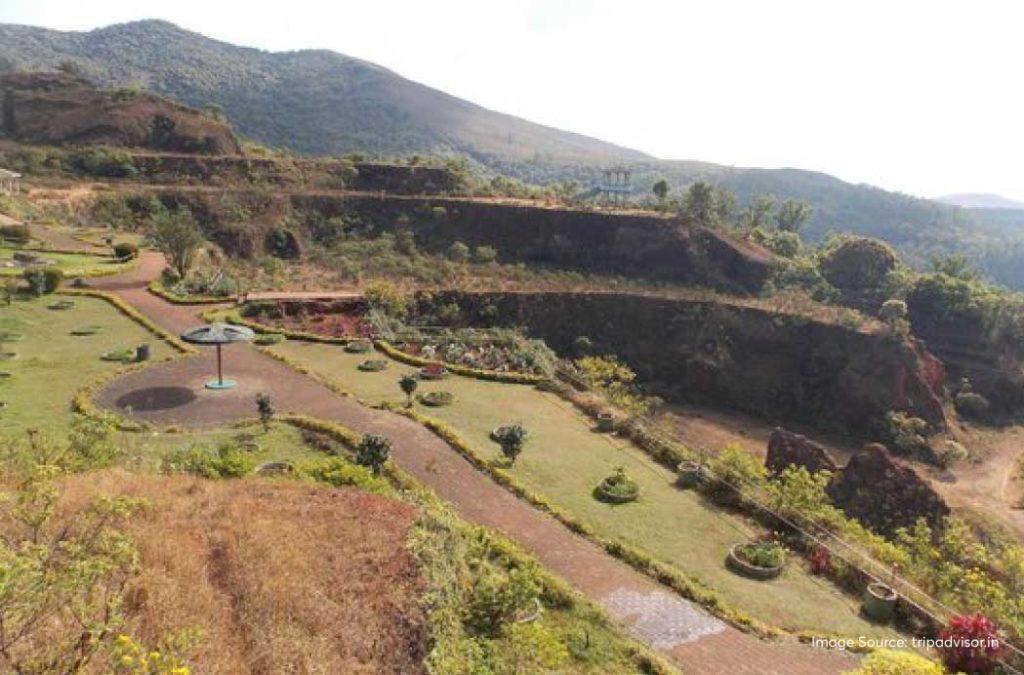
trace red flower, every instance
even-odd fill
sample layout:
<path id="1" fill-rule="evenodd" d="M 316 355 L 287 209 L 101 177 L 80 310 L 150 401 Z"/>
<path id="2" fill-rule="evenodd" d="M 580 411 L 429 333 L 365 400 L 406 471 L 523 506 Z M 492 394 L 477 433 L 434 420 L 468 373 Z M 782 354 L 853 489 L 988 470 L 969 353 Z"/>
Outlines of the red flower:
<path id="1" fill-rule="evenodd" d="M 810 557 L 810 566 L 813 574 L 823 574 L 830 568 L 831 562 L 831 553 L 827 548 L 819 547 L 814 550 Z"/>
<path id="2" fill-rule="evenodd" d="M 951 619 L 948 625 L 940 634 L 941 645 L 939 650 L 944 664 L 950 672 L 964 672 L 974 674 L 989 673 L 993 671 L 1003 650 L 1003 645 L 998 636 L 995 625 L 984 615 L 979 614 L 971 616 L 956 616 Z"/>

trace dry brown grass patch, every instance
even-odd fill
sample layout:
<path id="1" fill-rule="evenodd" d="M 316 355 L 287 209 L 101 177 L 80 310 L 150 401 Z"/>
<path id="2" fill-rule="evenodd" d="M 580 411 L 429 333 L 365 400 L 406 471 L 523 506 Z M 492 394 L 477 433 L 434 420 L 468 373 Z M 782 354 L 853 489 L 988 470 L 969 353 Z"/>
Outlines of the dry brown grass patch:
<path id="1" fill-rule="evenodd" d="M 355 490 L 337 489 L 293 482 L 250 479 L 218 482 L 193 478 L 144 475 L 117 470 L 68 479 L 63 509 L 78 509 L 98 494 L 146 497 L 151 507 L 132 520 L 128 528 L 140 551 L 143 571 L 131 584 L 127 599 L 128 631 L 147 646 L 182 628 L 201 628 L 205 637 L 191 660 L 197 673 L 421 673 L 426 639 L 426 618 L 419 605 L 424 584 L 417 564 L 406 548 L 405 539 L 418 510 L 408 504 Z"/>

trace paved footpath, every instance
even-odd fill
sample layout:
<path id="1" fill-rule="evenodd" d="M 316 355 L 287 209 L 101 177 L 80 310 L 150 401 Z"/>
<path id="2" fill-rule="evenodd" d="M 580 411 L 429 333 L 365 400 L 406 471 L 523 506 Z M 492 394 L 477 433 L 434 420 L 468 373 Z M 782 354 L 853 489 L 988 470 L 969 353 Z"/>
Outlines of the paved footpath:
<path id="1" fill-rule="evenodd" d="M 132 415 L 164 426 L 211 427 L 254 416 L 254 394 L 268 391 L 282 412 L 294 412 L 334 421 L 361 432 L 385 433 L 394 441 L 393 457 L 399 465 L 446 500 L 467 520 L 502 531 L 537 558 L 540 562 L 598 604 L 639 639 L 670 657 L 686 673 L 716 675 L 831 675 L 855 668 L 856 660 L 847 654 L 814 649 L 794 642 L 778 643 L 763 641 L 726 624 L 618 560 L 496 484 L 424 427 L 400 415 L 367 408 L 248 345 L 233 345 L 224 349 L 225 371 L 240 382 L 235 390 L 213 393 L 201 387 L 215 371 L 212 349 L 198 356 L 158 364 L 115 380 L 97 396 L 99 404 L 118 409 L 131 408 Z M 198 313 L 207 309 L 169 304 L 144 289 L 164 265 L 160 256 L 147 251 L 137 268 L 121 276 L 96 280 L 93 286 L 113 292 L 165 329 L 177 333 L 200 322 Z"/>

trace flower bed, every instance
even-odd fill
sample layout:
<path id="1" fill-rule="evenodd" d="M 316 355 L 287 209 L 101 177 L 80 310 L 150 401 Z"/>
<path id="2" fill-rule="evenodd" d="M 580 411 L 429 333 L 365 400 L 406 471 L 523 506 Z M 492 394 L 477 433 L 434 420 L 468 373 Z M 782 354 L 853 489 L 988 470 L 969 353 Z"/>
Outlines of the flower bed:
<path id="1" fill-rule="evenodd" d="M 444 379 L 450 375 L 447 369 L 439 364 L 430 364 L 420 369 L 419 374 L 420 379 L 425 380 L 439 380 Z"/>
<path id="2" fill-rule="evenodd" d="M 389 365 L 387 361 L 382 359 L 370 359 L 360 363 L 358 366 L 358 370 L 365 372 L 377 372 L 385 370 Z"/>
<path id="3" fill-rule="evenodd" d="M 103 329 L 99 326 L 95 325 L 87 325 L 72 330 L 70 334 L 74 336 L 90 336 L 98 334 Z"/>
<path id="4" fill-rule="evenodd" d="M 344 348 L 346 352 L 353 353 L 367 353 L 373 350 L 373 343 L 367 340 L 354 340 L 347 343 Z"/>
<path id="5" fill-rule="evenodd" d="M 20 333 L 8 332 L 0 332 L 0 343 L 16 342 L 20 342 L 24 339 L 24 335 Z"/>
<path id="6" fill-rule="evenodd" d="M 13 360 L 17 358 L 17 352 L 12 352 L 6 351 L 4 352 L 0 352 L 0 361 Z"/>
<path id="7" fill-rule="evenodd" d="M 75 308 L 75 302 L 72 300 L 62 300 L 49 304 L 47 308 L 51 310 L 60 311 L 69 310 Z"/>
<path id="8" fill-rule="evenodd" d="M 779 544 L 772 542 L 751 542 L 734 545 L 730 550 L 727 559 L 727 567 L 740 575 L 759 580 L 767 580 L 776 578 L 781 574 L 785 561 L 785 549 Z"/>
<path id="9" fill-rule="evenodd" d="M 105 352 L 100 356 L 101 360 L 115 362 L 129 363 L 136 360 L 137 351 L 132 348 L 124 348 Z"/>
<path id="10" fill-rule="evenodd" d="M 422 404 L 431 407 L 442 407 L 450 405 L 453 401 L 454 397 L 450 392 L 444 391 L 433 391 L 419 394 L 416 399 Z"/>
<path id="11" fill-rule="evenodd" d="M 449 338 L 412 338 L 394 343 L 394 347 L 405 355 L 429 361 L 439 361 L 452 366 L 490 372 L 537 376 L 545 374 L 543 364 L 538 361 L 536 350 L 525 346 L 514 340 L 496 339 L 485 341 L 477 339 L 460 339 L 456 336 Z"/>
<path id="12" fill-rule="evenodd" d="M 600 501 L 615 504 L 621 504 L 635 501 L 639 495 L 639 485 L 625 473 L 624 469 L 620 466 L 615 473 L 602 480 L 594 490 L 594 497 Z"/>
<path id="13" fill-rule="evenodd" d="M 259 346 L 267 346 L 279 344 L 286 340 L 286 336 L 279 333 L 260 333 L 254 338 L 253 343 Z"/>

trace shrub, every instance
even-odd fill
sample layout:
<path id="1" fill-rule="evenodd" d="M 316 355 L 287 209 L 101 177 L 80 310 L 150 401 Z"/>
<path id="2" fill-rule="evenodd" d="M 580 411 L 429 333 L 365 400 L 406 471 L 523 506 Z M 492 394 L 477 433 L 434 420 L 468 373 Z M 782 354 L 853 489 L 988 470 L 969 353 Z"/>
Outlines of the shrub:
<path id="1" fill-rule="evenodd" d="M 957 616 L 952 618 L 947 626 L 940 634 L 940 640 L 951 641 L 953 645 L 940 648 L 941 657 L 947 669 L 953 672 L 966 672 L 974 674 L 993 672 L 1004 647 L 993 623 L 981 613 L 971 616 Z"/>
<path id="2" fill-rule="evenodd" d="M 710 495 L 719 501 L 730 502 L 742 497 L 751 491 L 765 487 L 767 482 L 765 469 L 760 461 L 737 444 L 730 444 L 721 450 L 707 463 L 712 479 L 704 483 Z"/>
<path id="3" fill-rule="evenodd" d="M 257 394 L 256 399 L 257 410 L 260 420 L 263 425 L 265 430 L 269 430 L 270 424 L 276 412 L 269 394 L 262 392 Z"/>
<path id="4" fill-rule="evenodd" d="M 299 469 L 302 474 L 335 487 L 353 487 L 377 493 L 384 493 L 389 491 L 389 485 L 387 481 L 374 475 L 372 471 L 366 467 L 354 464 L 340 457 L 331 457 L 326 459 L 306 464 Z"/>
<path id="5" fill-rule="evenodd" d="M 475 247 L 473 250 L 472 258 L 474 263 L 484 264 L 496 261 L 497 257 L 497 250 L 493 247 L 484 245 Z"/>
<path id="6" fill-rule="evenodd" d="M 358 365 L 358 370 L 366 372 L 377 372 L 385 370 L 388 366 L 388 361 L 381 359 L 370 359 L 362 362 Z"/>
<path id="7" fill-rule="evenodd" d="M 136 257 L 139 251 L 137 246 L 135 244 L 127 242 L 121 242 L 114 244 L 113 251 L 116 258 L 123 259 L 131 259 Z"/>
<path id="8" fill-rule="evenodd" d="M 969 454 L 968 450 L 960 443 L 952 440 L 947 440 L 937 454 L 938 463 L 943 467 L 948 468 L 968 458 Z"/>
<path id="9" fill-rule="evenodd" d="M 371 307 L 379 310 L 389 317 L 400 319 L 404 319 L 408 310 L 406 296 L 399 291 L 392 283 L 380 282 L 369 286 L 364 291 L 364 296 Z"/>
<path id="10" fill-rule="evenodd" d="M 476 582 L 468 602 L 467 624 L 474 632 L 484 635 L 497 635 L 504 624 L 514 619 L 517 614 L 532 610 L 539 598 L 542 587 L 536 568 L 531 565 L 511 570 L 507 575 L 496 571 L 485 572 Z"/>
<path id="11" fill-rule="evenodd" d="M 990 408 L 990 402 L 985 396 L 971 391 L 961 391 L 954 397 L 954 402 L 957 412 L 966 417 L 976 419 L 984 417 Z"/>
<path id="12" fill-rule="evenodd" d="M 910 416 L 903 412 L 891 411 L 886 415 L 886 433 L 893 450 L 898 454 L 922 459 L 928 461 L 934 461 L 934 455 L 926 437 L 928 429 L 927 422 L 920 418 Z"/>
<path id="13" fill-rule="evenodd" d="M 455 262 L 461 263 L 470 260 L 470 249 L 466 244 L 460 241 L 456 241 L 448 248 L 447 253 L 448 258 Z"/>
<path id="14" fill-rule="evenodd" d="M 237 478 L 245 475 L 253 469 L 253 461 L 245 452 L 232 444 L 226 443 L 219 446 L 215 452 L 208 448 L 196 445 L 170 452 L 163 457 L 161 467 L 164 472 L 188 473 L 208 478 Z"/>
<path id="15" fill-rule="evenodd" d="M 494 432 L 495 440 L 499 443 L 503 455 L 513 464 L 523 449 L 526 440 L 527 432 L 521 424 L 514 424 L 500 427 Z"/>
<path id="16" fill-rule="evenodd" d="M 63 279 L 63 273 L 59 268 L 53 267 L 48 267 L 42 268 L 34 267 L 24 270 L 23 275 L 30 288 L 31 292 L 37 295 L 49 294 L 56 291 Z"/>
<path id="17" fill-rule="evenodd" d="M 826 280 L 835 287 L 845 291 L 862 291 L 879 289 L 883 284 L 888 274 L 894 270 L 899 258 L 890 246 L 874 239 L 855 237 L 842 240 L 828 249 L 823 255 L 820 262 L 821 271 Z"/>
<path id="18" fill-rule="evenodd" d="M 382 469 L 388 460 L 392 449 L 392 441 L 385 436 L 377 434 L 366 434 L 362 439 L 356 451 L 356 460 L 358 464 L 369 467 L 375 475 L 380 475 Z"/>
<path id="19" fill-rule="evenodd" d="M 775 542 L 753 542 L 736 547 L 736 555 L 743 561 L 756 567 L 773 568 L 781 566 L 785 562 L 786 550 L 782 545 Z"/>
<path id="20" fill-rule="evenodd" d="M 413 395 L 418 387 L 419 381 L 414 377 L 407 374 L 400 378 L 399 385 L 402 391 L 406 394 L 408 406 L 412 407 Z"/>
<path id="21" fill-rule="evenodd" d="M 944 675 L 944 670 L 937 664 L 920 655 L 911 652 L 886 649 L 880 649 L 868 655 L 857 669 L 850 671 L 845 675 Z"/>
<path id="22" fill-rule="evenodd" d="M 28 225 L 2 225 L 0 228 L 0 241 L 12 244 L 22 245 L 28 243 L 30 236 Z"/>

